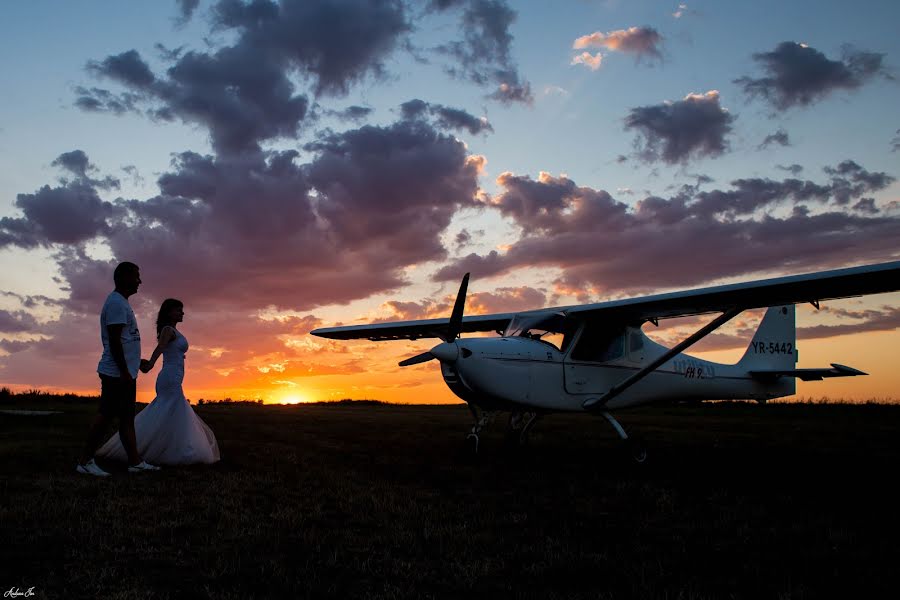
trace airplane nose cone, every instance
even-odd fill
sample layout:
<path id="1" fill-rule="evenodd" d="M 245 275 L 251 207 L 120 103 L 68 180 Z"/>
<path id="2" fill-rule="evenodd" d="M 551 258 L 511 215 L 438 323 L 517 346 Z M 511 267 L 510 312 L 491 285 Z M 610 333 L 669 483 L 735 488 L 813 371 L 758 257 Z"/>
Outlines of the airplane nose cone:
<path id="1" fill-rule="evenodd" d="M 450 363 L 454 362 L 457 360 L 459 352 L 457 345 L 454 343 L 441 343 L 430 350 L 431 354 L 441 362 Z"/>

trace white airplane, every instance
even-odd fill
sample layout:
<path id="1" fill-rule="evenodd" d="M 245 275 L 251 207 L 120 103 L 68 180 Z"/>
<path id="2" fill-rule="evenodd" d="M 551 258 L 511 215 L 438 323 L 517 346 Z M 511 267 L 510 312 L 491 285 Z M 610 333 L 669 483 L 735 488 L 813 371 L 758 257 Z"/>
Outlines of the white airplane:
<path id="1" fill-rule="evenodd" d="M 314 335 L 338 340 L 367 339 L 374 341 L 429 338 L 444 340 L 430 350 L 399 363 L 401 367 L 438 359 L 444 380 L 451 390 L 468 404 L 475 421 L 467 438 L 474 453 L 478 452 L 479 434 L 500 410 L 510 412 L 509 433 L 522 444 L 538 417 L 555 412 L 590 412 L 606 417 L 637 462 L 645 462 L 647 453 L 643 444 L 628 435 L 609 411 L 660 401 L 747 399 L 761 401 L 795 394 L 796 378 L 806 380 L 865 375 L 861 370 L 833 363 L 830 368 L 796 369 L 795 304 L 809 302 L 818 308 L 820 301 L 900 290 L 900 261 L 583 305 L 463 317 L 469 273 L 463 277 L 450 320 L 432 319 L 322 328 L 310 332 Z M 692 345 L 745 310 L 769 307 L 743 357 L 735 365 L 719 364 L 683 354 Z M 717 312 L 721 314 L 671 349 L 654 342 L 640 328 L 647 321 Z M 461 333 L 496 332 L 501 336 L 460 338 Z"/>

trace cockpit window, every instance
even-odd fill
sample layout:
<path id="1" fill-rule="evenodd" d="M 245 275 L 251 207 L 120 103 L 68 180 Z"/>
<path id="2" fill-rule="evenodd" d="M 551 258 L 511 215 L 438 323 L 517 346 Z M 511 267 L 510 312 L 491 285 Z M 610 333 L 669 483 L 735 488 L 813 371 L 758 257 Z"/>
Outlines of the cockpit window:
<path id="1" fill-rule="evenodd" d="M 547 343 L 559 350 L 564 351 L 571 340 L 576 329 L 577 325 L 563 313 L 544 313 L 535 315 L 517 315 L 512 319 L 504 332 L 502 337 L 523 337 Z"/>
<path id="2" fill-rule="evenodd" d="M 571 358 L 578 361 L 607 362 L 621 358 L 624 353 L 625 331 L 624 327 L 611 327 L 603 323 L 593 322 L 586 325 L 580 336 L 577 344 L 571 353 Z"/>

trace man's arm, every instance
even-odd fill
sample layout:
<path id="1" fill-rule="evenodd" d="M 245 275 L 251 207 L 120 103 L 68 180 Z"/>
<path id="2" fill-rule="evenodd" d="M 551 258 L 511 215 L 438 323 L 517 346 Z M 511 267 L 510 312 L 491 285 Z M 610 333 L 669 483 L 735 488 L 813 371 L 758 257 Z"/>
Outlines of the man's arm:
<path id="1" fill-rule="evenodd" d="M 107 326 L 107 332 L 110 352 L 113 359 L 117 365 L 120 371 L 120 380 L 131 382 L 133 380 L 128 369 L 124 354 L 121 337 L 125 324 L 113 324 Z"/>

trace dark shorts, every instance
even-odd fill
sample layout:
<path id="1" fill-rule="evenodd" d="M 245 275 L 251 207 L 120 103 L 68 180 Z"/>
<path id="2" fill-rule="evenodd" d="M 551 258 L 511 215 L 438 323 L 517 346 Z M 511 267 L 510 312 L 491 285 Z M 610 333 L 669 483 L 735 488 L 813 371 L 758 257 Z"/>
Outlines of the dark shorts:
<path id="1" fill-rule="evenodd" d="M 136 389 L 136 379 L 130 382 L 123 382 L 120 378 L 99 374 L 101 381 L 101 389 L 99 413 L 109 418 L 115 417 L 124 418 L 133 418 L 135 413 Z"/>

